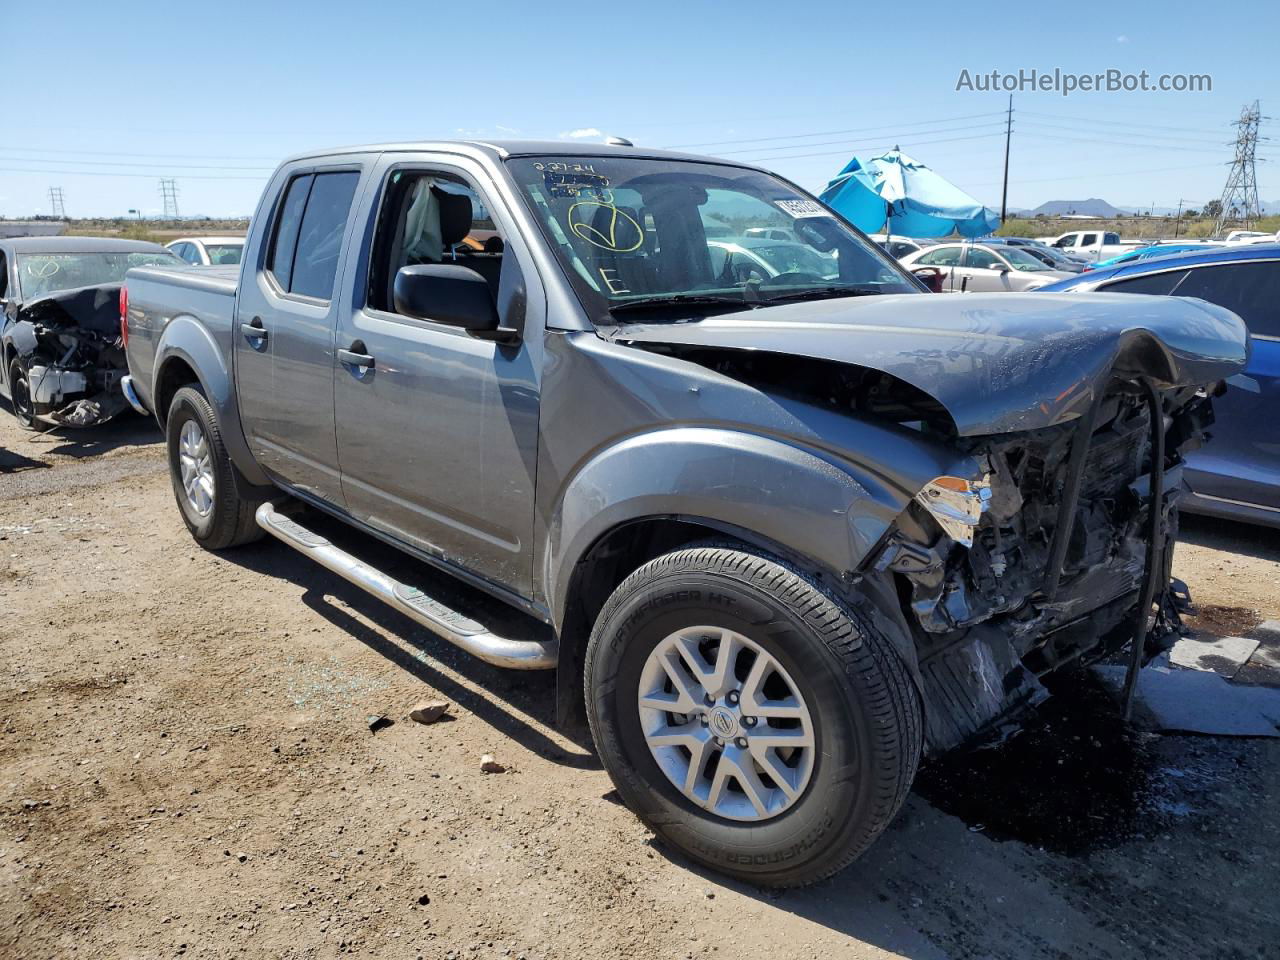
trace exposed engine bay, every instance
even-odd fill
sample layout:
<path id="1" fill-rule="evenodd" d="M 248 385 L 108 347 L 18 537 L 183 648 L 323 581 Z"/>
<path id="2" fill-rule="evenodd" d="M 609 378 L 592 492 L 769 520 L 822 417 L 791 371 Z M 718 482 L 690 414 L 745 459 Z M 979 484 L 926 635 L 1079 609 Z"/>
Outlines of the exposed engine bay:
<path id="1" fill-rule="evenodd" d="M 57 292 L 30 302 L 18 310 L 5 335 L 10 354 L 17 359 L 25 378 L 25 388 L 34 416 L 44 422 L 73 427 L 84 427 L 108 421 L 128 406 L 119 383 L 128 371 L 121 338 L 119 308 L 120 284 L 103 284 Z"/>
<path id="2" fill-rule="evenodd" d="M 1141 639 L 1144 660 L 1173 642 L 1180 624 L 1170 584 L 1183 455 L 1199 446 L 1213 420 L 1210 395 L 1221 390 L 1220 382 L 1206 389 L 1190 386 L 1154 391 L 1163 412 L 1164 443 L 1157 550 L 1151 553 L 1152 418 L 1139 379 L 1112 379 L 1088 416 L 1050 427 L 989 436 L 958 436 L 947 410 L 931 396 L 889 374 L 849 364 L 742 351 L 655 346 L 777 395 L 793 395 L 844 412 L 891 421 L 945 441 L 983 466 L 984 480 L 955 489 L 927 486 L 905 510 L 868 565 L 893 579 L 905 622 L 912 634 L 926 706 L 926 749 L 939 752 L 987 733 L 1013 729 L 1015 715 L 1049 696 L 1040 679 L 1069 664 L 1086 664 L 1116 653 L 1138 634 L 1140 593 L 1148 577 L 1154 587 L 1151 620 Z M 955 498 L 954 509 L 928 500 Z"/>
<path id="3" fill-rule="evenodd" d="M 1020 434 L 962 440 L 962 445 L 989 468 L 989 491 L 968 547 L 940 530 L 919 502 L 913 503 L 875 561 L 877 568 L 893 572 L 914 635 L 929 708 L 927 738 L 930 749 L 945 749 L 999 723 L 1017 709 L 1046 697 L 1040 678 L 1068 664 L 1090 662 L 1116 652 L 1136 635 L 1140 592 L 1148 574 L 1154 583 L 1153 623 L 1145 635 L 1145 658 L 1171 643 L 1180 625 L 1169 586 L 1183 453 L 1198 445 L 1213 417 L 1208 396 L 1192 387 L 1160 392 L 1164 435 L 1163 475 L 1155 567 L 1148 573 L 1152 472 L 1152 423 L 1141 392 L 1133 382 L 1114 381 L 1089 420 Z"/>

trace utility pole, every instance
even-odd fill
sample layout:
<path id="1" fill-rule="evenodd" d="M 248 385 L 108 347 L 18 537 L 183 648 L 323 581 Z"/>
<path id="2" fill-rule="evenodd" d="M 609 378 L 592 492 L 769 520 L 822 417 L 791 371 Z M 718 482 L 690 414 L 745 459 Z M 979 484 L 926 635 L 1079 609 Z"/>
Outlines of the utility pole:
<path id="1" fill-rule="evenodd" d="M 1238 120 L 1233 124 L 1238 132 L 1234 146 L 1235 154 L 1220 201 L 1220 208 L 1214 229 L 1214 234 L 1221 234 L 1228 222 L 1239 219 L 1247 230 L 1261 215 L 1256 178 L 1256 153 L 1259 124 L 1264 119 L 1260 113 L 1260 103 L 1256 100 L 1251 104 L 1244 107 Z"/>
<path id="2" fill-rule="evenodd" d="M 1012 116 L 1012 94 L 1010 94 L 1006 122 L 1006 138 L 1001 213 L 1002 224 L 1006 219 L 1007 215 L 1007 201 L 1011 134 Z"/>
<path id="3" fill-rule="evenodd" d="M 1180 198 L 1178 205 L 1175 223 L 1175 228 L 1174 239 L 1177 239 L 1179 235 L 1181 214 L 1183 208 L 1184 200 Z"/>
<path id="4" fill-rule="evenodd" d="M 160 181 L 160 190 L 163 202 L 163 215 L 166 220 L 175 220 L 180 217 L 177 198 L 178 192 L 175 179 L 163 177 Z"/>
<path id="5" fill-rule="evenodd" d="M 50 187 L 48 192 L 51 204 L 52 214 L 55 219 L 66 219 L 63 191 L 61 187 Z"/>

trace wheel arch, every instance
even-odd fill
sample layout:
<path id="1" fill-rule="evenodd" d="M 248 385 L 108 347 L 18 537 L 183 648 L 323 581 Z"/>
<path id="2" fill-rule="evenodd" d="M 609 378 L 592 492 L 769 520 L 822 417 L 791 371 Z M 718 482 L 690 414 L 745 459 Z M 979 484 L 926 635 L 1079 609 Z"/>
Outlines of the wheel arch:
<path id="1" fill-rule="evenodd" d="M 183 314 L 173 318 L 166 327 L 157 348 L 153 371 L 153 405 L 157 420 L 163 430 L 172 397 L 181 386 L 191 383 L 198 384 L 216 413 L 221 434 L 229 456 L 245 479 L 254 486 L 270 486 L 270 480 L 252 456 L 242 429 L 232 370 L 222 350 L 205 324 L 191 315 Z"/>

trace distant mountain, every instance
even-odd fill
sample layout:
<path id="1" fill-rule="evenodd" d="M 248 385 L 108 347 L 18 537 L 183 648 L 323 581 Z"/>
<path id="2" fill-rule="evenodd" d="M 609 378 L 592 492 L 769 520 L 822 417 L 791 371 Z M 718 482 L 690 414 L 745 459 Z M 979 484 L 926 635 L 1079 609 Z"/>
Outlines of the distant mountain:
<path id="1" fill-rule="evenodd" d="M 1103 200 L 1098 198 L 1092 198 L 1084 200 L 1055 200 L 1046 202 L 1028 213 L 1033 217 L 1043 214 L 1050 217 L 1068 215 L 1083 215 L 1109 218 L 1122 215 L 1122 211 Z"/>

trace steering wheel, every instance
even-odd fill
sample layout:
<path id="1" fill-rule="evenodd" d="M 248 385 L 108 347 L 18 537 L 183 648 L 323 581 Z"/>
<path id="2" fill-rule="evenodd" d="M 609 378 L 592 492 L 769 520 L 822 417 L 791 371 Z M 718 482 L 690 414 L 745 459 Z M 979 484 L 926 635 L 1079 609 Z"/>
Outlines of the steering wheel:
<path id="1" fill-rule="evenodd" d="M 760 286 L 769 287 L 793 284 L 811 284 L 824 285 L 830 283 L 828 279 L 814 273 L 803 271 L 789 271 L 765 280 Z"/>

